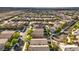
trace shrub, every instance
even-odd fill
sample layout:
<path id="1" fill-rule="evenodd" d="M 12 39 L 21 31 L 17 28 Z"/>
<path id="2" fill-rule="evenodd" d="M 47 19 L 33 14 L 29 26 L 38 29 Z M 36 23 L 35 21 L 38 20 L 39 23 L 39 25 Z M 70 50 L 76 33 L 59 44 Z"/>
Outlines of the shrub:
<path id="1" fill-rule="evenodd" d="M 78 20 L 78 16 L 76 15 L 75 15 L 71 17 L 73 18 L 71 19 Z"/>
<path id="2" fill-rule="evenodd" d="M 70 44 L 73 44 L 74 42 L 74 38 L 72 37 L 70 37 Z"/>
<path id="3" fill-rule="evenodd" d="M 18 43 L 18 39 L 12 39 L 11 44 L 12 42 L 12 46 L 17 43 Z"/>
<path id="4" fill-rule="evenodd" d="M 25 38 L 25 41 L 29 41 L 33 38 L 32 37 L 31 35 L 27 35 Z"/>
<path id="5" fill-rule="evenodd" d="M 27 32 L 27 35 L 30 35 L 33 31 L 32 27 L 31 29 L 30 27 Z"/>
<path id="6" fill-rule="evenodd" d="M 51 45 L 51 46 L 54 51 L 58 51 L 59 47 L 53 42 Z"/>
<path id="7" fill-rule="evenodd" d="M 46 34 L 45 32 L 45 34 L 49 37 L 51 34 L 50 28 L 48 27 L 46 28 L 45 29 Z"/>
<path id="8" fill-rule="evenodd" d="M 65 37 L 63 41 L 65 45 L 66 43 L 67 45 L 68 41 Z"/>
<path id="9" fill-rule="evenodd" d="M 21 35 L 20 34 L 19 32 L 15 32 L 12 37 L 14 39 L 19 39 L 17 38 Z"/>
<path id="10" fill-rule="evenodd" d="M 29 47 L 29 43 L 26 43 L 26 45 L 27 51 Z"/>
<path id="11" fill-rule="evenodd" d="M 57 28 L 56 33 L 59 33 L 61 30 L 61 28 Z"/>
<path id="12" fill-rule="evenodd" d="M 75 29 L 79 28 L 79 22 L 77 22 L 74 26 L 74 28 L 77 28 Z"/>
<path id="13" fill-rule="evenodd" d="M 7 49 L 11 49 L 12 46 L 10 42 L 7 42 L 5 45 L 6 50 Z"/>

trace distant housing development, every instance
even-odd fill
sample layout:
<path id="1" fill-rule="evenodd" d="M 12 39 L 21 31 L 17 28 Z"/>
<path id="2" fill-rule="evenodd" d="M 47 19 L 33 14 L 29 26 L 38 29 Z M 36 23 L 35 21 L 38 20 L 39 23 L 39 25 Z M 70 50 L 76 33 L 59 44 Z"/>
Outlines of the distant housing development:
<path id="1" fill-rule="evenodd" d="M 73 7 L 74 8 L 70 7 L 56 8 L 22 8 L 16 7 L 18 8 L 12 7 L 0 7 L 0 51 L 79 51 L 79 8 Z"/>

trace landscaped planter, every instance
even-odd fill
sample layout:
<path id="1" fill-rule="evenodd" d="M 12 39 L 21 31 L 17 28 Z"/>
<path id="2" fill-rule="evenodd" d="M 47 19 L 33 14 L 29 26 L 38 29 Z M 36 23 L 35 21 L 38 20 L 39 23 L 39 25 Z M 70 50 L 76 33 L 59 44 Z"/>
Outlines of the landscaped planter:
<path id="1" fill-rule="evenodd" d="M 20 33 L 19 32 L 15 32 L 12 36 L 8 41 L 7 43 L 6 41 L 5 48 L 4 50 L 6 50 L 4 51 L 11 50 L 12 47 L 17 43 L 18 43 L 18 38 L 20 35 Z"/>
<path id="2" fill-rule="evenodd" d="M 32 39 L 32 35 L 31 35 L 33 31 L 33 28 L 28 28 L 28 29 L 25 34 L 24 41 L 25 42 L 23 47 L 22 51 L 26 51 L 27 50 L 28 51 L 31 39 Z"/>

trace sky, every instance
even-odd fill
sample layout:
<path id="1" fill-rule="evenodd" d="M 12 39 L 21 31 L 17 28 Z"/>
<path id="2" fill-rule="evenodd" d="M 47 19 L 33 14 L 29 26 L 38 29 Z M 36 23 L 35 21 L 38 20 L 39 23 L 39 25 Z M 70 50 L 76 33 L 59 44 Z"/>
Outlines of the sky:
<path id="1" fill-rule="evenodd" d="M 79 5 L 79 0 L 0 0 L 0 7 L 78 7 Z"/>

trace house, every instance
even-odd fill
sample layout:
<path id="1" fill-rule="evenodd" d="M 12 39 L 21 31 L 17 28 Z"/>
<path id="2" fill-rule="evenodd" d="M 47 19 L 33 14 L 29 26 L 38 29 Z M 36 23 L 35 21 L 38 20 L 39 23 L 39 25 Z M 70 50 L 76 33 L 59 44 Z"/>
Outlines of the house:
<path id="1" fill-rule="evenodd" d="M 36 30 L 35 28 L 32 34 L 32 37 L 35 38 L 43 38 L 44 36 L 44 29 L 40 28 L 36 28 Z"/>
<path id="2" fill-rule="evenodd" d="M 31 45 L 48 45 L 47 39 L 45 38 L 33 38 L 30 42 Z"/>
<path id="3" fill-rule="evenodd" d="M 34 51 L 49 51 L 49 48 L 48 43 L 46 38 L 33 38 L 30 42 L 29 50 Z"/>
<path id="4" fill-rule="evenodd" d="M 60 43 L 59 46 L 62 51 L 79 51 L 79 47 L 78 46 L 74 44 L 72 45 L 67 45 L 69 44 L 65 45 L 62 43 Z"/>
<path id="5" fill-rule="evenodd" d="M 29 51 L 49 51 L 49 46 L 47 45 L 30 45 L 29 47 Z"/>

